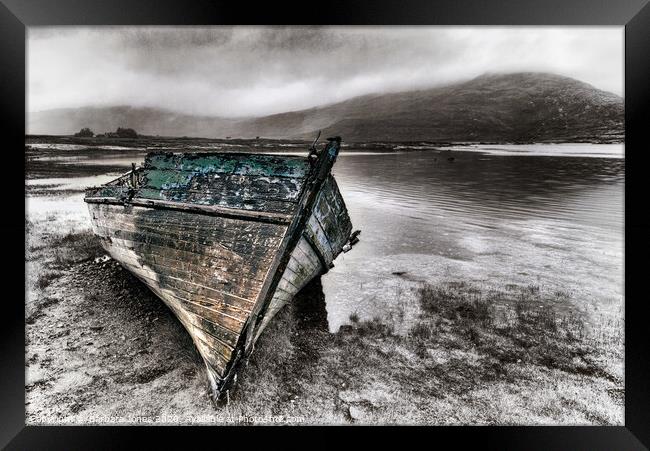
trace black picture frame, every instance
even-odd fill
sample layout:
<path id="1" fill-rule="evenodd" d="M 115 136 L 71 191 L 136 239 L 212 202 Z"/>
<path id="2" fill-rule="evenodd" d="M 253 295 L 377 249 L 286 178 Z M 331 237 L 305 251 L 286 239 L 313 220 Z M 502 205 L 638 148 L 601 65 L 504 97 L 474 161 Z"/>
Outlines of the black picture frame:
<path id="1" fill-rule="evenodd" d="M 105 1 L 99 0 L 0 0 L 0 45 L 2 56 L 0 67 L 0 116 L 4 140 L 3 176 L 0 181 L 5 212 L 0 227 L 3 237 L 3 281 L 1 343 L 2 376 L 0 386 L 0 445 L 12 449 L 114 449 L 134 442 L 135 438 L 145 438 L 150 448 L 156 440 L 169 443 L 178 433 L 191 434 L 223 447 L 223 439 L 242 440 L 240 431 L 223 432 L 204 427 L 93 427 L 72 426 L 50 427 L 25 426 L 24 382 L 25 354 L 24 290 L 20 289 L 21 272 L 20 261 L 25 250 L 19 237 L 25 231 L 21 216 L 25 210 L 24 199 L 14 193 L 24 174 L 24 160 L 17 151 L 24 146 L 25 126 L 26 27 L 41 25 L 179 25 L 206 24 L 450 25 L 625 25 L 625 126 L 626 132 L 625 229 L 625 427 L 439 427 L 425 431 L 431 441 L 453 440 L 456 445 L 470 443 L 490 449 L 646 449 L 650 444 L 650 374 L 648 370 L 649 352 L 643 292 L 646 275 L 645 252 L 650 249 L 650 216 L 646 207 L 644 174 L 648 151 L 643 145 L 650 119 L 650 8 L 647 0 L 604 1 L 584 0 L 510 0 L 489 2 L 478 0 L 428 2 L 424 0 L 332 2 L 314 3 L 281 7 L 274 2 L 252 5 L 247 2 L 158 0 Z M 395 428 L 386 428 L 372 434 L 394 434 Z"/>

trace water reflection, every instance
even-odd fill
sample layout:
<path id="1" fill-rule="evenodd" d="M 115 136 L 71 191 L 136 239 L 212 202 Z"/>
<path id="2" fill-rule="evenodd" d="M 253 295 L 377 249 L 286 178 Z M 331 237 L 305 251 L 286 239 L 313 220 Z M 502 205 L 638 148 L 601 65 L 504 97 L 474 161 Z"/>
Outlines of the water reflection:
<path id="1" fill-rule="evenodd" d="M 336 330 L 353 312 L 368 318 L 393 314 L 398 299 L 412 307 L 414 281 L 425 280 L 433 282 L 446 278 L 494 283 L 533 283 L 581 292 L 588 301 L 620 300 L 622 295 L 623 194 L 625 163 L 623 159 L 605 158 L 492 155 L 472 152 L 445 151 L 435 152 L 428 151 L 378 157 L 360 156 L 339 159 L 334 171 L 356 228 L 362 229 L 362 241 L 354 250 L 337 261 L 337 268 L 323 278 L 331 329 Z M 407 275 L 396 277 L 395 272 Z"/>
<path id="2" fill-rule="evenodd" d="M 479 155 L 466 152 L 441 152 L 434 156 L 429 151 L 399 155 L 385 155 L 381 158 L 365 158 L 360 156 L 340 160 L 334 171 L 337 179 L 350 195 L 365 204 L 375 203 L 379 207 L 408 213 L 412 219 L 433 220 L 441 215 L 460 215 L 465 220 L 469 219 L 478 226 L 493 227 L 496 221 L 532 217 L 580 222 L 584 224 L 618 228 L 621 223 L 621 199 L 624 174 L 624 159 L 610 159 Z M 368 197 L 365 202 L 359 197 Z"/>

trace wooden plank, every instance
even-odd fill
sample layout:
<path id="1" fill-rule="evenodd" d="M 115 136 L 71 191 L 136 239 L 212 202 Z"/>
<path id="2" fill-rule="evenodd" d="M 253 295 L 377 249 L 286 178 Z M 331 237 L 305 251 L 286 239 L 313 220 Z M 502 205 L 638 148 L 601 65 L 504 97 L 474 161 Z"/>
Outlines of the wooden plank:
<path id="1" fill-rule="evenodd" d="M 220 268 L 216 269 L 206 267 L 204 271 L 193 270 L 190 263 L 185 263 L 186 269 L 175 268 L 165 265 L 163 259 L 152 253 L 147 253 L 142 250 L 150 247 L 143 248 L 136 242 L 112 238 L 112 244 L 118 247 L 134 253 L 137 257 L 136 262 L 141 266 L 147 266 L 159 274 L 168 276 L 210 287 L 216 291 L 250 301 L 256 296 L 260 288 L 260 284 L 263 280 L 267 268 L 263 266 L 252 268 L 246 265 L 238 265 L 234 262 L 224 270 Z M 118 261 L 121 257 L 115 256 Z M 146 254 L 146 257 L 139 257 Z"/>
<path id="2" fill-rule="evenodd" d="M 251 312 L 231 306 L 222 302 L 222 298 L 207 298 L 203 296 L 192 294 L 174 287 L 167 286 L 158 279 L 152 277 L 147 268 L 137 267 L 135 270 L 144 275 L 151 281 L 163 289 L 168 290 L 170 295 L 174 297 L 174 299 L 183 304 L 184 308 L 222 325 L 235 332 L 240 330 L 242 325 L 248 317 Z M 131 266 L 136 266 L 130 264 L 126 263 Z"/>
<path id="3" fill-rule="evenodd" d="M 132 249 L 141 254 L 140 258 L 147 262 L 164 265 L 172 269 L 190 270 L 199 273 L 208 274 L 212 277 L 216 277 L 218 281 L 228 281 L 232 283 L 245 283 L 249 281 L 262 281 L 264 277 L 264 264 L 270 260 L 269 253 L 273 252 L 273 247 L 267 248 L 267 252 L 263 254 L 243 254 L 220 248 L 211 243 L 197 245 L 189 241 L 169 238 L 150 233 L 144 234 L 106 227 L 97 225 L 96 233 L 101 236 L 118 242 L 124 247 Z M 242 274 L 243 269 L 248 272 Z M 190 250 L 183 248 L 189 246 Z"/>
<path id="4" fill-rule="evenodd" d="M 150 215 L 143 215 L 139 212 L 135 214 L 115 210 L 111 211 L 95 210 L 92 215 L 95 223 L 117 229 L 123 229 L 137 232 L 144 231 L 150 231 L 157 234 L 173 233 L 174 238 L 186 235 L 193 241 L 200 240 L 210 240 L 225 249 L 232 248 L 237 241 L 247 241 L 254 240 L 259 237 L 268 238 L 276 238 L 280 240 L 286 227 L 277 225 L 230 220 L 222 218 L 212 217 L 213 221 L 191 221 L 192 218 L 183 218 L 182 216 L 194 216 L 190 214 L 184 214 L 180 217 L 170 216 L 161 217 Z"/>
<path id="5" fill-rule="evenodd" d="M 337 184 L 333 176 L 330 176 L 327 193 L 329 203 L 335 211 L 336 217 L 332 216 L 331 220 L 333 229 L 338 232 L 338 239 L 332 239 L 337 256 L 342 250 L 342 248 L 346 243 L 352 231 L 352 224 L 346 207 Z"/>
<path id="6" fill-rule="evenodd" d="M 145 157 L 144 170 L 158 169 L 178 172 L 201 173 L 227 173 L 232 174 L 260 176 L 306 177 L 310 168 L 306 158 L 297 156 L 231 153 L 214 154 L 196 153 L 175 154 L 167 153 L 150 153 Z"/>
<path id="7" fill-rule="evenodd" d="M 303 237 L 300 241 L 306 244 L 303 246 L 297 247 L 292 254 L 291 258 L 295 261 L 295 264 L 299 266 L 305 268 L 309 268 L 310 272 L 313 270 L 319 271 L 325 269 L 321 267 L 320 262 L 314 252 Z M 308 248 L 304 251 L 303 247 Z"/>
<path id="8" fill-rule="evenodd" d="M 232 337 L 238 337 L 241 330 L 236 332 L 228 330 L 224 331 L 223 325 L 202 316 L 191 310 L 187 310 L 183 306 L 179 306 L 188 322 L 196 329 L 200 330 L 208 337 L 203 340 L 210 345 L 210 347 L 223 356 L 226 361 L 230 359 L 233 350 L 236 343 L 232 343 Z"/>
<path id="9" fill-rule="evenodd" d="M 202 198 L 230 198 L 235 197 L 247 200 L 280 200 L 297 203 L 304 179 L 300 178 L 291 178 L 272 176 L 261 177 L 257 176 L 226 174 L 205 174 L 201 173 L 193 174 L 180 173 L 172 171 L 152 171 L 147 171 L 147 175 L 155 175 L 155 178 L 145 179 L 143 187 L 146 191 L 167 192 L 167 198 L 172 199 L 176 195 L 187 193 L 199 194 Z M 138 197 L 148 197 L 139 192 Z"/>
<path id="10" fill-rule="evenodd" d="M 209 313 L 205 311 L 201 313 L 207 316 L 201 316 L 200 309 L 190 309 L 190 303 L 186 302 L 180 297 L 175 295 L 172 289 L 163 285 L 159 284 L 157 280 L 150 277 L 144 269 L 127 265 L 132 272 L 137 276 L 171 307 L 173 307 L 177 314 L 181 313 L 186 316 L 189 321 L 196 326 L 208 331 L 225 344 L 233 346 L 235 345 L 242 329 L 243 321 L 234 319 L 222 314 L 217 314 L 216 311 Z"/>
<path id="11" fill-rule="evenodd" d="M 135 202 L 150 199 L 162 202 L 171 201 L 176 206 L 181 203 L 188 208 L 200 206 L 218 206 L 225 209 L 248 210 L 260 212 L 293 214 L 309 168 L 307 159 L 282 156 L 256 155 L 150 154 L 145 160 L 142 182 L 134 197 Z"/>
<path id="12" fill-rule="evenodd" d="M 249 302 L 244 305 L 250 309 L 250 299 L 254 297 L 259 289 L 259 284 L 266 274 L 262 268 L 257 276 L 249 271 L 242 270 L 241 266 L 233 265 L 232 259 L 226 258 L 218 261 L 228 262 L 227 266 L 221 267 L 223 274 L 234 274 L 246 279 L 255 286 L 246 291 L 234 291 L 230 289 L 219 289 L 218 282 L 218 277 L 194 277 L 189 273 L 193 270 L 191 263 L 199 264 L 204 255 L 175 250 L 171 252 L 161 246 L 155 246 L 155 240 L 148 240 L 146 247 L 139 247 L 135 241 L 127 239 L 135 237 L 122 234 L 123 238 L 117 238 L 108 233 L 109 229 L 99 230 L 96 226 L 96 231 L 101 235 L 112 237 L 116 243 L 126 248 L 134 249 L 139 256 L 140 260 L 128 262 L 134 265 L 146 264 L 151 268 L 157 270 L 145 275 L 151 278 L 158 278 L 158 283 L 164 281 L 176 290 L 185 289 L 188 298 L 205 295 L 204 298 L 214 299 L 216 294 L 223 298 L 225 294 L 233 294 L 240 298 L 244 298 Z M 184 274 L 173 269 L 172 261 L 176 261 L 179 265 L 183 265 Z M 205 270 L 216 267 L 213 260 L 205 264 Z M 234 287 L 242 287 L 243 282 L 231 279 Z M 172 267 L 166 275 L 160 275 L 166 270 L 159 263 Z M 178 244 L 178 239 L 163 244 L 171 245 Z M 225 305 L 232 304 L 232 301 L 218 301 Z M 192 283 L 198 283 L 198 287 L 191 288 Z M 114 216 L 112 211 L 106 211 L 109 215 Z M 245 307 L 240 302 L 236 307 Z M 191 246 L 193 251 L 197 250 L 195 246 Z M 215 293 L 215 289 L 222 293 Z"/>
<path id="13" fill-rule="evenodd" d="M 85 192 L 86 198 L 84 199 L 103 198 L 107 198 L 107 197 L 119 199 L 127 196 L 129 190 L 127 186 L 107 186 L 105 185 L 103 186 L 87 188 Z"/>
<path id="14" fill-rule="evenodd" d="M 288 277 L 286 277 L 286 270 L 285 273 L 278 284 L 277 288 L 288 292 L 293 292 L 294 294 L 298 292 L 298 287 L 294 285 Z"/>
<path id="15" fill-rule="evenodd" d="M 136 264 L 130 263 L 122 256 L 115 254 L 114 247 L 111 251 L 111 255 L 115 255 L 117 260 L 129 267 L 127 268 L 139 276 L 153 281 L 158 284 L 167 288 L 182 291 L 192 295 L 197 295 L 210 298 L 214 300 L 216 304 L 221 302 L 229 306 L 244 308 L 244 306 L 252 307 L 253 302 L 244 298 L 240 298 L 235 295 L 214 289 L 214 288 L 166 275 L 160 274 Z"/>
<path id="16" fill-rule="evenodd" d="M 224 250 L 220 243 L 205 239 L 199 240 L 194 240 L 190 237 L 182 237 L 187 239 L 175 238 L 165 234 L 146 231 L 135 231 L 106 227 L 102 225 L 97 225 L 97 231 L 104 237 L 124 240 L 144 245 L 148 245 L 188 252 L 199 255 L 207 255 L 217 259 L 241 260 L 239 262 L 250 262 L 256 266 L 271 259 L 274 248 L 276 248 L 278 240 L 274 237 L 264 239 L 254 242 L 245 240 L 229 243 L 232 248 Z"/>
<path id="17" fill-rule="evenodd" d="M 283 277 L 288 279 L 292 285 L 296 286 L 300 290 L 303 286 L 303 282 L 306 278 L 310 276 L 306 269 L 292 258 L 286 268 Z"/>
<path id="18" fill-rule="evenodd" d="M 296 288 L 292 286 L 288 286 L 287 284 L 283 284 L 283 286 L 280 286 L 281 281 L 278 285 L 276 292 L 274 295 L 280 293 L 284 293 L 287 300 L 291 300 L 297 294 L 297 290 Z"/>
<path id="19" fill-rule="evenodd" d="M 134 267 L 138 269 L 150 278 L 166 284 L 179 290 L 182 290 L 190 294 L 194 294 L 208 297 L 216 301 L 215 303 L 220 302 L 243 309 L 249 308 L 254 301 L 237 295 L 231 292 L 220 290 L 214 287 L 202 284 L 197 281 L 193 281 L 167 274 L 159 273 L 150 268 L 145 267 L 137 261 L 129 261 L 129 259 L 116 250 L 118 248 L 114 247 L 108 250 L 113 255 L 116 260 Z"/>
<path id="20" fill-rule="evenodd" d="M 292 283 L 300 290 L 314 277 L 322 270 L 320 265 L 316 266 L 311 264 L 311 261 L 300 261 L 292 257 L 286 270 L 290 271 L 284 275 L 287 277 L 292 277 Z"/>
<path id="21" fill-rule="evenodd" d="M 244 240 L 247 235 L 255 235 L 281 238 L 287 228 L 282 225 L 260 223 L 217 217 L 202 217 L 189 213 L 166 214 L 160 211 L 138 208 L 131 211 L 122 211 L 118 208 L 97 210 L 96 219 L 105 218 L 109 223 L 115 221 L 153 228 L 164 229 L 171 227 L 189 233 L 193 231 L 207 237 L 211 236 L 228 240 L 239 238 Z M 224 246 L 228 246 L 229 242 L 223 242 Z"/>
<path id="22" fill-rule="evenodd" d="M 240 335 L 240 331 L 236 332 L 226 328 L 223 324 L 201 317 L 188 310 L 184 310 L 184 314 L 189 322 L 195 327 L 197 327 L 214 337 L 226 346 L 229 346 L 233 350 Z M 178 308 L 182 308 L 180 305 Z"/>
<path id="23" fill-rule="evenodd" d="M 306 242 L 303 237 L 294 250 L 280 282 L 276 290 L 265 315 L 256 333 L 256 339 L 259 337 L 268 324 L 281 308 L 294 298 L 296 293 L 301 289 L 320 272 L 323 270 L 321 265 L 310 246 Z M 291 285 L 296 290 L 284 290 L 282 286 Z M 313 258 L 307 258 L 304 254 L 310 254 Z"/>
<path id="24" fill-rule="evenodd" d="M 223 357 L 226 361 L 230 359 L 234 346 L 226 341 L 232 342 L 234 337 L 235 343 L 239 335 L 240 331 L 236 332 L 228 330 L 224 330 L 223 326 L 200 316 L 180 305 L 177 300 L 166 295 L 165 290 L 161 290 L 160 295 L 164 302 L 168 305 L 183 324 L 188 331 L 196 330 L 200 330 L 209 336 L 211 340 L 209 343 L 212 348 Z"/>
<path id="25" fill-rule="evenodd" d="M 304 259 L 309 260 L 311 264 L 315 267 L 321 267 L 321 263 L 318 257 L 311 246 L 303 236 L 300 240 L 296 248 L 299 252 L 293 252 L 291 256 L 300 261 L 303 261 Z M 327 268 L 322 268 L 323 271 Z"/>
<path id="26" fill-rule="evenodd" d="M 187 211 L 207 215 L 225 217 L 278 224 L 288 224 L 292 215 L 279 211 L 256 211 L 252 209 L 243 209 L 231 208 L 215 205 L 201 205 L 155 199 L 143 199 L 133 198 L 128 202 L 133 205 L 155 209 L 174 210 Z M 91 204 L 124 205 L 123 199 L 115 197 L 85 197 L 84 202 Z"/>
<path id="27" fill-rule="evenodd" d="M 179 287 L 168 287 L 169 291 L 173 291 L 174 296 L 183 301 L 187 301 L 200 304 L 211 309 L 215 309 L 229 315 L 237 318 L 243 321 L 247 319 L 250 313 L 250 308 L 242 308 L 223 301 L 223 297 L 216 298 L 212 297 L 208 297 L 198 294 L 188 292 Z"/>
<path id="28" fill-rule="evenodd" d="M 310 239 L 311 243 L 317 247 L 316 251 L 322 255 L 327 265 L 333 261 L 334 257 L 332 249 L 330 246 L 329 240 L 317 219 L 313 214 L 309 219 L 306 225 L 304 234 Z"/>
<path id="29" fill-rule="evenodd" d="M 173 190 L 154 190 L 142 188 L 130 202 L 141 205 L 147 205 L 147 200 L 156 201 L 152 206 L 165 205 L 171 208 L 175 207 L 195 211 L 212 211 L 211 208 L 219 208 L 223 214 L 228 214 L 242 216 L 242 212 L 251 211 L 255 212 L 253 217 L 261 220 L 265 218 L 264 213 L 279 215 L 283 224 L 287 222 L 285 218 L 292 215 L 296 207 L 294 202 L 282 200 L 268 200 L 257 198 L 253 196 L 239 197 L 234 193 L 225 192 L 223 195 L 206 197 L 203 193 L 189 192 L 183 189 Z M 269 220 L 276 220 L 274 216 Z"/>
<path id="30" fill-rule="evenodd" d="M 334 179 L 330 176 L 319 194 L 319 198 L 316 203 L 313 214 L 317 219 L 327 238 L 335 258 L 340 253 L 342 248 L 347 241 L 352 228 L 350 220 Z"/>
<path id="31" fill-rule="evenodd" d="M 208 286 L 221 292 L 240 297 L 249 298 L 252 296 L 256 296 L 260 289 L 261 283 L 257 282 L 254 284 L 236 285 L 229 282 L 223 283 L 215 283 L 211 277 L 193 272 L 189 271 L 174 270 L 158 265 L 149 263 L 145 265 L 153 270 L 160 275 L 170 277 L 190 283 L 195 283 L 204 286 Z"/>
<path id="32" fill-rule="evenodd" d="M 197 349 L 206 362 L 219 377 L 223 377 L 229 362 L 211 348 L 203 339 L 205 333 L 197 328 L 190 328 L 189 331 L 197 348 Z"/>
<path id="33" fill-rule="evenodd" d="M 165 273 L 162 268 L 169 268 L 171 271 L 190 274 L 202 274 L 206 281 L 211 283 L 227 292 L 226 287 L 235 288 L 231 292 L 239 294 L 237 296 L 247 297 L 245 293 L 257 292 L 263 282 L 263 272 L 245 274 L 241 272 L 242 266 L 233 264 L 226 267 L 216 267 L 207 264 L 203 265 L 199 265 L 193 262 L 168 258 L 155 254 L 147 255 L 147 262 L 151 261 L 152 267 L 156 268 L 161 267 L 161 272 Z"/>
<path id="34" fill-rule="evenodd" d="M 161 225 L 174 225 L 181 227 L 200 228 L 204 230 L 214 229 L 222 231 L 236 231 L 240 234 L 259 230 L 265 234 L 282 237 L 286 228 L 273 223 L 255 222 L 247 218 L 232 218 L 224 216 L 215 216 L 196 214 L 192 211 L 174 210 L 161 210 L 144 206 L 125 205 L 121 204 L 92 204 L 93 212 L 102 213 L 110 217 L 118 216 L 131 221 L 136 217 L 138 224 Z"/>
<path id="35" fill-rule="evenodd" d="M 270 259 L 265 255 L 256 255 L 236 254 L 237 258 L 228 258 L 229 255 L 211 245 L 199 244 L 181 240 L 176 241 L 162 238 L 155 235 L 149 235 L 143 236 L 125 231 L 109 229 L 102 226 L 97 226 L 96 230 L 99 235 L 117 242 L 122 246 L 129 249 L 135 250 L 146 258 L 152 258 L 156 256 L 165 256 L 170 259 L 180 260 L 186 256 L 198 260 L 195 264 L 205 267 L 206 271 L 210 269 L 229 271 L 236 271 L 244 267 L 250 270 L 258 268 L 258 272 L 262 272 L 264 263 Z M 191 259 L 187 264 L 192 264 Z"/>

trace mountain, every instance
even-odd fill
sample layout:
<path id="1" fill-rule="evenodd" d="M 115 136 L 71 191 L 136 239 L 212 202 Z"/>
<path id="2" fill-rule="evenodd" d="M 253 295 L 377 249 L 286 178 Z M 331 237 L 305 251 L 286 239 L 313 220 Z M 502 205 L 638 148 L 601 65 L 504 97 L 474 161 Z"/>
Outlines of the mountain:
<path id="1" fill-rule="evenodd" d="M 61 109 L 29 113 L 29 134 L 70 134 L 88 126 L 97 132 L 116 130 L 118 126 L 134 128 L 140 133 L 150 135 L 222 138 L 226 137 L 313 138 L 318 130 L 322 130 L 324 136 L 340 135 L 347 141 L 467 141 L 510 142 L 594 140 L 622 140 L 624 129 L 624 109 L 621 97 L 568 77 L 544 73 L 515 73 L 511 74 L 486 74 L 468 81 L 447 86 L 405 92 L 365 95 L 342 102 L 309 109 L 254 118 L 235 119 L 185 115 L 159 109 L 127 107 Z"/>

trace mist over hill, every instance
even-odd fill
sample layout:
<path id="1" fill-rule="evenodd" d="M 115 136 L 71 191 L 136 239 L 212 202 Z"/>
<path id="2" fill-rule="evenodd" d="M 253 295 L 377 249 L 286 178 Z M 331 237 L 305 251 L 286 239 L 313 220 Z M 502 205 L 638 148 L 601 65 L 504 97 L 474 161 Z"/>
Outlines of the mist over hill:
<path id="1" fill-rule="evenodd" d="M 621 97 L 568 77 L 544 73 L 515 73 L 511 74 L 486 74 L 471 80 L 441 87 L 403 92 L 365 95 L 330 105 L 254 118 L 228 118 L 186 115 L 160 109 L 123 106 L 109 107 L 88 107 L 51 110 L 29 113 L 29 134 L 71 134 L 86 126 L 99 133 L 122 127 L 132 128 L 145 135 L 206 137 L 211 138 L 294 138 L 311 139 L 321 129 L 324 136 L 339 135 L 347 141 L 445 141 L 522 142 L 545 141 L 622 141 L 624 132 L 624 109 Z"/>

